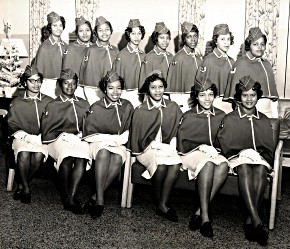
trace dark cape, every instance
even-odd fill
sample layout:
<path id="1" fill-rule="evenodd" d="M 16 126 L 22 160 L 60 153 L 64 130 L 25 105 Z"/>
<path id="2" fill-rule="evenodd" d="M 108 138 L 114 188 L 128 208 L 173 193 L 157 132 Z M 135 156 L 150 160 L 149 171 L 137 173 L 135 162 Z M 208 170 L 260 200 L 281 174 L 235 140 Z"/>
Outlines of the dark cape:
<path id="1" fill-rule="evenodd" d="M 178 124 L 179 124 L 182 113 L 178 105 L 174 102 L 166 99 L 162 99 L 163 106 L 161 107 L 162 115 L 159 109 L 155 108 L 149 97 L 148 99 L 135 109 L 134 113 L 133 113 L 130 131 L 128 148 L 130 148 L 133 154 L 140 154 L 145 151 L 145 150 L 156 137 L 161 125 L 162 143 L 169 144 L 172 138 L 176 136 Z"/>
<path id="2" fill-rule="evenodd" d="M 189 110 L 183 115 L 181 123 L 178 128 L 177 137 L 177 149 L 180 154 L 185 154 L 194 150 L 199 146 L 203 144 L 210 145 L 216 148 L 219 148 L 219 144 L 216 141 L 216 135 L 222 119 L 224 118 L 225 114 L 223 111 L 217 108 L 213 107 L 210 114 L 206 114 L 202 112 L 200 107 L 196 106 Z M 210 119 L 210 128 L 209 125 L 209 117 Z"/>

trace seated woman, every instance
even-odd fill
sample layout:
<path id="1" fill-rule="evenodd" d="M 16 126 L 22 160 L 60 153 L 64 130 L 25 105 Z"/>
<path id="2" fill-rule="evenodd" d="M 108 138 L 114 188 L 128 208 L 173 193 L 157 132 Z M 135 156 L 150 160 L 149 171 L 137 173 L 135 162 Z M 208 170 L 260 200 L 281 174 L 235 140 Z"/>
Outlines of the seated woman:
<path id="1" fill-rule="evenodd" d="M 133 155 L 137 155 L 137 160 L 147 168 L 143 175 L 147 179 L 151 178 L 156 202 L 156 214 L 165 218 L 171 221 L 177 222 L 178 218 L 175 210 L 169 207 L 169 201 L 170 195 L 180 170 L 181 160 L 176 150 L 176 137 L 177 129 L 182 113 L 178 105 L 174 102 L 163 98 L 164 90 L 167 86 L 166 82 L 161 71 L 155 70 L 149 74 L 140 90 L 140 93 L 145 93 L 149 95 L 145 102 L 135 109 L 132 119 L 130 133 L 129 146 Z"/>
<path id="2" fill-rule="evenodd" d="M 18 97 L 12 101 L 8 115 L 8 128 L 10 135 L 14 138 L 13 141 L 12 148 L 14 151 L 16 163 L 16 174 L 17 188 L 13 196 L 14 200 L 20 200 L 24 203 L 31 203 L 31 193 L 29 184 L 34 174 L 45 160 L 46 160 L 48 155 L 47 146 L 42 144 L 40 133 L 40 118 L 43 111 L 48 102 L 49 102 L 53 99 L 39 92 L 42 83 L 43 77 L 36 67 L 27 65 L 25 71 L 21 77 L 21 83 L 25 88 L 25 92 L 23 97 Z"/>
<path id="3" fill-rule="evenodd" d="M 217 108 L 213 107 L 213 102 L 218 92 L 216 85 L 206 78 L 195 79 L 195 84 L 191 89 L 191 97 L 192 105 L 191 109 L 184 114 L 180 125 L 178 129 L 177 138 L 177 148 L 181 157 L 183 168 L 188 170 L 189 181 L 197 177 L 197 183 L 200 202 L 200 207 L 192 217 L 189 223 L 190 229 L 195 231 L 200 228 L 201 234 L 206 237 L 213 237 L 213 230 L 209 218 L 208 210 L 209 203 L 214 197 L 227 178 L 228 170 L 228 166 L 227 159 L 223 156 L 219 154 L 219 147 L 216 141 L 216 135 L 221 121 L 225 115 L 224 111 Z"/>
<path id="4" fill-rule="evenodd" d="M 124 88 L 124 80 L 114 71 L 109 71 L 101 80 L 99 83 L 99 87 L 105 96 L 100 100 L 94 103 L 91 107 L 84 119 L 84 140 L 90 143 L 90 153 L 91 157 L 94 161 L 94 167 L 96 187 L 96 193 L 85 205 L 84 209 L 89 211 L 92 218 L 95 219 L 101 216 L 104 208 L 104 192 L 110 185 L 115 178 L 120 172 L 121 167 L 124 163 L 126 159 L 126 149 L 125 145 L 128 141 L 129 129 L 133 107 L 129 101 L 120 98 L 122 91 Z"/>
<path id="5" fill-rule="evenodd" d="M 45 112 L 43 114 L 41 123 L 42 127 L 42 137 L 43 143 L 48 144 L 48 150 L 49 154 L 55 161 L 55 167 L 59 175 L 60 190 L 65 209 L 77 214 L 82 214 L 82 208 L 81 204 L 75 197 L 82 177 L 87 167 L 88 170 L 90 166 L 86 163 L 90 160 L 89 151 L 89 145 L 87 142 L 81 141 L 82 133 L 82 122 L 83 116 L 89 107 L 89 103 L 86 100 L 76 97 L 74 93 L 77 87 L 78 79 L 77 74 L 70 69 L 65 69 L 61 71 L 61 75 L 58 81 L 62 92 L 59 97 L 58 97 L 47 105 Z"/>
<path id="6" fill-rule="evenodd" d="M 245 236 L 248 240 L 257 242 L 263 245 L 267 243 L 268 235 L 259 216 L 258 209 L 262 200 L 267 181 L 267 173 L 271 168 L 273 161 L 274 146 L 273 137 L 273 133 L 270 121 L 264 114 L 257 111 L 256 106 L 257 102 L 261 97 L 263 93 L 261 89 L 261 85 L 253 80 L 250 76 L 243 76 L 236 86 L 236 92 L 234 96 L 235 100 L 239 103 L 237 109 L 226 115 L 221 124 L 221 128 L 217 134 L 223 154 L 229 159 L 229 165 L 238 175 L 238 182 L 241 195 L 245 202 L 249 215 L 246 220 L 244 227 Z"/>

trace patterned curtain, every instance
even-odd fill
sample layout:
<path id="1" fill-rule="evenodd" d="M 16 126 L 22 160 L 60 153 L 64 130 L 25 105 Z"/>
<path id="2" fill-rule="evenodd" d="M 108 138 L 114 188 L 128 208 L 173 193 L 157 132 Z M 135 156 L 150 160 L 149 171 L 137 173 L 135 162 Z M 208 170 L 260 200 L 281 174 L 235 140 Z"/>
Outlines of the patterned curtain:
<path id="1" fill-rule="evenodd" d="M 93 28 L 94 26 L 95 20 L 97 16 L 97 9 L 99 9 L 100 5 L 100 0 L 77 0 L 75 1 L 76 11 L 76 17 L 78 17 L 82 16 L 86 19 L 91 22 Z"/>
<path id="2" fill-rule="evenodd" d="M 247 37 L 249 29 L 252 27 L 258 26 L 267 37 L 267 43 L 266 50 L 263 56 L 268 59 L 272 65 L 275 76 L 277 69 L 277 56 L 278 34 L 279 8 L 280 0 L 246 0 L 246 18 L 245 37 Z"/>
<path id="3" fill-rule="evenodd" d="M 204 46 L 204 40 L 205 20 L 205 8 L 206 0 L 179 0 L 179 34 L 181 34 L 181 29 L 180 24 L 181 24 L 185 21 L 191 22 L 195 24 L 198 27 L 199 31 L 199 42 L 197 47 L 199 51 L 203 51 L 202 50 Z"/>
<path id="4" fill-rule="evenodd" d="M 39 46 L 41 42 L 41 30 L 47 23 L 47 15 L 50 8 L 50 0 L 30 0 L 30 12 L 29 33 L 29 53 L 30 63 L 35 56 Z"/>

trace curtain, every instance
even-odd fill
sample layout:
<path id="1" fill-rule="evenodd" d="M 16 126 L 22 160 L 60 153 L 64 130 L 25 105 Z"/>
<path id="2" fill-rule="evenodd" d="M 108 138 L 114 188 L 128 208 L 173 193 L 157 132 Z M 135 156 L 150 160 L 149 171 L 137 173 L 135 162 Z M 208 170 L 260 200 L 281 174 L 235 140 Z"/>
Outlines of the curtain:
<path id="1" fill-rule="evenodd" d="M 277 56 L 278 34 L 279 8 L 280 0 L 246 0 L 246 16 L 245 35 L 247 38 L 249 29 L 252 27 L 258 26 L 267 37 L 267 43 L 266 50 L 263 56 L 268 59 L 272 65 L 274 73 L 276 76 L 277 66 Z"/>
<path id="2" fill-rule="evenodd" d="M 50 0 L 30 0 L 30 10 L 29 8 L 30 13 L 29 18 L 30 18 L 29 23 L 29 55 L 30 63 L 32 60 L 35 56 L 39 46 L 41 42 L 41 30 L 47 23 L 47 15 L 50 8 Z"/>
<path id="3" fill-rule="evenodd" d="M 179 0 L 179 34 L 181 34 L 181 27 L 180 27 L 183 22 L 186 21 L 193 23 L 198 27 L 199 31 L 199 42 L 197 46 L 198 51 L 202 51 L 204 47 L 204 40 L 205 20 L 205 8 L 206 0 Z"/>
<path id="4" fill-rule="evenodd" d="M 76 13 L 76 17 L 78 17 L 82 16 L 86 19 L 91 22 L 92 27 L 96 26 L 95 25 L 95 20 L 97 16 L 97 9 L 99 9 L 100 4 L 100 0 L 76 0 L 75 3 Z"/>

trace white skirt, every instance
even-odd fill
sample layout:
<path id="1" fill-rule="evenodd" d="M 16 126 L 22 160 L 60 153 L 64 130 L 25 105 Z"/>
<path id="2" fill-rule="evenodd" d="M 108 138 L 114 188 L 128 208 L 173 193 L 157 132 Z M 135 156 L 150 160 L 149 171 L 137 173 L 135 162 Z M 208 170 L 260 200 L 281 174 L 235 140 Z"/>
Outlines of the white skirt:
<path id="1" fill-rule="evenodd" d="M 145 152 L 140 155 L 136 157 L 139 162 L 146 167 L 146 170 L 142 175 L 144 178 L 149 179 L 152 177 L 157 169 L 158 165 L 163 165 L 161 164 L 168 165 L 172 165 L 181 164 L 182 162 L 177 152 L 169 156 L 163 156 L 162 150 L 152 149 L 150 146 Z"/>
<path id="2" fill-rule="evenodd" d="M 17 164 L 17 157 L 19 152 L 39 152 L 43 154 L 44 156 L 44 163 L 47 159 L 48 155 L 48 150 L 47 145 L 43 144 L 39 146 L 29 143 L 20 139 L 15 138 L 13 141 L 12 146 L 13 152 L 14 150 L 15 161 Z"/>
<path id="3" fill-rule="evenodd" d="M 121 156 L 122 158 L 122 165 L 126 160 L 126 148 L 124 145 L 118 146 L 108 146 L 103 142 L 94 142 L 89 144 L 90 156 L 93 160 L 95 159 L 100 149 L 105 149 L 115 154 L 117 154 Z"/>
<path id="4" fill-rule="evenodd" d="M 59 139 L 54 142 L 48 144 L 48 152 L 49 154 L 55 161 L 54 165 L 57 171 L 59 170 L 59 167 L 63 160 L 64 159 L 68 157 L 82 158 L 88 160 L 86 167 L 86 170 L 89 170 L 91 167 L 91 158 L 89 154 L 89 144 L 86 142 L 82 141 L 78 144 L 77 145 L 73 145 L 70 143 Z"/>
<path id="5" fill-rule="evenodd" d="M 223 156 L 219 154 L 216 158 L 212 158 L 208 156 L 204 152 L 197 150 L 196 150 L 184 155 L 180 156 L 182 161 L 182 169 L 184 170 L 188 170 L 188 176 L 189 180 L 195 179 L 198 175 L 207 162 L 211 162 L 215 164 L 217 166 L 224 162 L 228 163 L 228 160 Z"/>
<path id="6" fill-rule="evenodd" d="M 229 165 L 231 169 L 231 173 L 236 174 L 236 170 L 233 170 L 237 167 L 243 164 L 259 165 L 263 165 L 267 167 L 269 171 L 273 169 L 272 168 L 266 160 L 261 157 L 261 159 L 257 161 L 254 162 L 250 159 L 246 157 L 239 157 L 239 155 L 234 157 L 230 159 L 229 160 Z"/>

